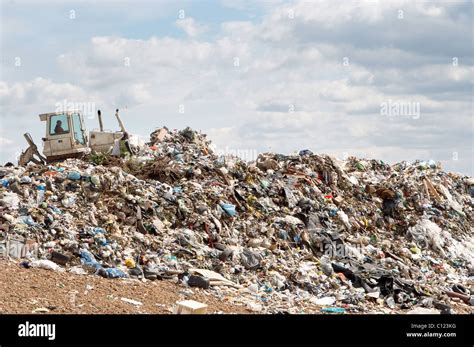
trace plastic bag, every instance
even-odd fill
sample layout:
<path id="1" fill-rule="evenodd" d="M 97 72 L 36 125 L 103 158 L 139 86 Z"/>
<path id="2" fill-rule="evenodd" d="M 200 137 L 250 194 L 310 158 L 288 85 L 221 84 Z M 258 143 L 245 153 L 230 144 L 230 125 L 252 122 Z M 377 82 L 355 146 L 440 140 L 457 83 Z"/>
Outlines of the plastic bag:
<path id="1" fill-rule="evenodd" d="M 444 255 L 446 254 L 442 248 L 444 245 L 444 240 L 441 235 L 441 228 L 435 223 L 427 219 L 424 219 L 414 226 L 409 228 L 407 232 L 420 247 L 430 248 Z"/>
<path id="2" fill-rule="evenodd" d="M 236 206 L 231 204 L 225 203 L 221 203 L 220 206 L 229 216 L 233 217 L 237 214 L 236 210 Z"/>
<path id="3" fill-rule="evenodd" d="M 36 224 L 30 215 L 25 215 L 23 216 L 19 216 L 17 220 L 18 220 L 19 223 L 25 224 L 31 226 Z"/>
<path id="4" fill-rule="evenodd" d="M 68 173 L 67 178 L 71 180 L 80 180 L 81 178 L 81 174 L 79 172 L 75 171 L 72 171 Z"/>
<path id="5" fill-rule="evenodd" d="M 123 271 L 117 268 L 104 268 L 101 264 L 97 262 L 94 256 L 89 252 L 85 250 L 81 250 L 80 253 L 81 259 L 81 263 L 86 266 L 96 270 L 96 272 L 103 277 L 110 278 L 123 278 L 128 277 Z"/>
<path id="6" fill-rule="evenodd" d="M 20 202 L 19 198 L 17 194 L 12 192 L 4 192 L 1 201 L 2 206 L 7 207 L 14 210 L 18 209 L 19 203 Z"/>
<path id="7" fill-rule="evenodd" d="M 86 266 L 91 267 L 97 270 L 102 267 L 95 259 L 95 257 L 89 252 L 85 250 L 82 250 L 80 251 L 81 263 Z"/>
<path id="8" fill-rule="evenodd" d="M 65 271 L 62 267 L 52 261 L 44 259 L 40 260 L 37 260 L 33 261 L 29 264 L 30 266 L 31 267 L 40 268 L 49 270 L 58 271 L 62 272 Z"/>

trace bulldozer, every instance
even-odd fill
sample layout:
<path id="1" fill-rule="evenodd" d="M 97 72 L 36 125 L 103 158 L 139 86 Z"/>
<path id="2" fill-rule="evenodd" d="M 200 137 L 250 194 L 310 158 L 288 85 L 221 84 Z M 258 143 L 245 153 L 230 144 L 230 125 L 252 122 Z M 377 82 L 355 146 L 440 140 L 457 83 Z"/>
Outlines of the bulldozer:
<path id="1" fill-rule="evenodd" d="M 40 154 L 37 147 L 29 133 L 23 135 L 30 146 L 20 154 L 19 161 L 19 165 L 24 166 L 31 162 L 38 164 L 44 164 L 58 161 L 69 158 L 76 158 L 81 157 L 90 151 L 97 152 L 109 152 L 114 145 L 115 141 L 121 139 L 126 132 L 125 128 L 119 114 L 119 110 L 116 109 L 115 117 L 116 117 L 120 127 L 120 131 L 103 130 L 103 125 L 101 111 L 98 109 L 99 130 L 94 130 L 87 134 L 82 113 L 79 111 L 71 111 L 44 113 L 39 115 L 40 120 L 46 123 L 46 130 L 45 137 L 42 138 L 43 144 L 43 155 Z"/>

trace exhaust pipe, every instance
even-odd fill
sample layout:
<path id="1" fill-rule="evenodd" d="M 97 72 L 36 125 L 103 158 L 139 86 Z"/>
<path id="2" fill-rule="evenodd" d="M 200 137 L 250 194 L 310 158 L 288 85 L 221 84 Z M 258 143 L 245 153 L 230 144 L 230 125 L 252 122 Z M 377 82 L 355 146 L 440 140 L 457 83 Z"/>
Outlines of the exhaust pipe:
<path id="1" fill-rule="evenodd" d="M 101 112 L 102 111 L 98 110 L 98 117 L 100 129 L 101 132 L 103 132 L 103 125 L 102 121 Z"/>
<path id="2" fill-rule="evenodd" d="M 119 115 L 119 109 L 116 109 L 115 117 L 116 115 L 116 117 L 122 132 L 126 132 L 124 125 Z"/>

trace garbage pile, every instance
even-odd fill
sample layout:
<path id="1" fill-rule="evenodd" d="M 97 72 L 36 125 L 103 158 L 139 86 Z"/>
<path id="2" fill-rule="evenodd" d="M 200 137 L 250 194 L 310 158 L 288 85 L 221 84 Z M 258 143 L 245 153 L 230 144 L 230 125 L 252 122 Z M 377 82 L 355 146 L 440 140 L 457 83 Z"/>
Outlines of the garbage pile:
<path id="1" fill-rule="evenodd" d="M 344 161 L 305 150 L 293 155 L 262 153 L 254 162 L 246 162 L 236 156 L 217 156 L 205 135 L 188 128 L 180 131 L 163 128 L 152 132 L 149 144 L 136 149 L 137 156 L 127 160 L 95 155 L 82 159 L 70 159 L 50 165 L 8 166 L 0 167 L 0 254 L 10 258 L 17 258 L 23 267 L 39 267 L 82 274 L 94 274 L 109 278 L 136 278 L 150 280 L 172 280 L 192 290 L 205 290 L 229 302 L 245 305 L 252 311 L 266 313 L 286 312 L 291 313 L 397 313 L 426 311 L 442 313 L 473 312 L 474 240 L 473 235 L 474 179 L 462 175 L 443 172 L 436 162 L 405 162 L 389 165 L 379 160 L 364 160 L 351 157 Z"/>

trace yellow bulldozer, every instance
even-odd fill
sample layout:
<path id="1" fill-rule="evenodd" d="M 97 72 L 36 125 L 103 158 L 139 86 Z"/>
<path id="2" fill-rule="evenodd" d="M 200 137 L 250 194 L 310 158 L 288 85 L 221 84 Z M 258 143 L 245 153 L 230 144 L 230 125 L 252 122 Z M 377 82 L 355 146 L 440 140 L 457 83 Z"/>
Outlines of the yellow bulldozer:
<path id="1" fill-rule="evenodd" d="M 38 164 L 45 164 L 69 158 L 75 158 L 80 157 L 91 151 L 98 152 L 109 152 L 114 145 L 116 140 L 122 139 L 126 131 L 119 114 L 118 108 L 115 114 L 120 127 L 120 131 L 103 130 L 101 110 L 98 110 L 98 117 L 100 129 L 91 131 L 88 135 L 85 126 L 83 116 L 80 111 L 55 112 L 40 114 L 39 117 L 41 121 L 46 123 L 46 132 L 43 138 L 43 155 L 40 154 L 37 147 L 29 133 L 23 135 L 30 146 L 20 154 L 19 165 L 24 166 L 31 162 Z"/>

